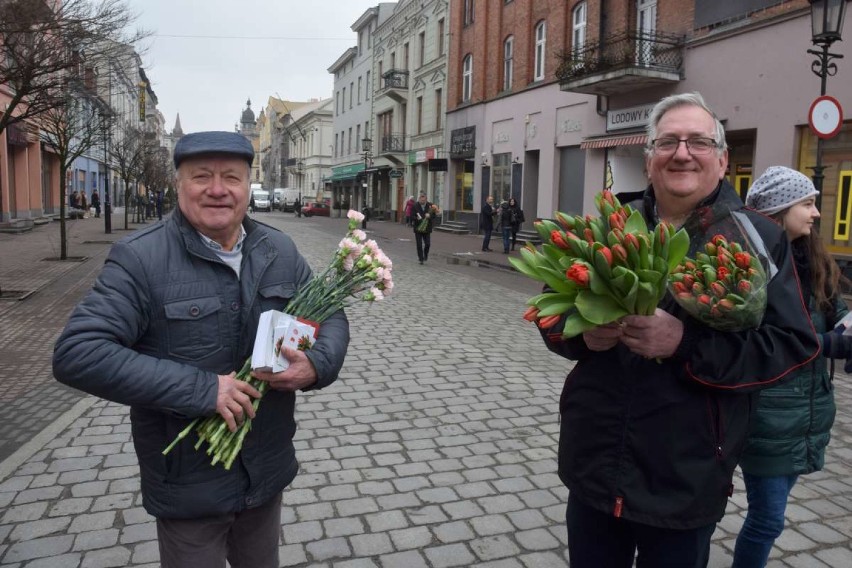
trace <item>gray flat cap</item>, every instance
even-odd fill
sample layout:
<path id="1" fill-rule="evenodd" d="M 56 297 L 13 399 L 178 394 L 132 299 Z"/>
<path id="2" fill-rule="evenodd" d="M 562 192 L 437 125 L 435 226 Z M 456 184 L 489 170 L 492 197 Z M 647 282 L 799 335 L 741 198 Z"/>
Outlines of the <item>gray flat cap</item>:
<path id="1" fill-rule="evenodd" d="M 188 158 L 206 154 L 228 154 L 244 158 L 251 167 L 254 157 L 254 150 L 249 140 L 244 136 L 236 132 L 218 131 L 207 131 L 188 134 L 180 138 L 174 149 L 174 164 L 177 169 L 181 162 Z"/>

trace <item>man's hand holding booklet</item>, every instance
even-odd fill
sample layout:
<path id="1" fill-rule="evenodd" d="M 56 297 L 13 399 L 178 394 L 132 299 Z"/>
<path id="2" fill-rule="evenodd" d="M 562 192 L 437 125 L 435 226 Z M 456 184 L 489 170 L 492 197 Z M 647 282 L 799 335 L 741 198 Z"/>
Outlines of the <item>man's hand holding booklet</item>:
<path id="1" fill-rule="evenodd" d="M 297 350 L 308 350 L 315 342 L 318 325 L 312 322 L 307 322 L 276 310 L 269 310 L 261 314 L 252 354 L 251 365 L 252 370 L 276 373 L 286 370 L 290 363 L 285 354 L 285 348 Z"/>

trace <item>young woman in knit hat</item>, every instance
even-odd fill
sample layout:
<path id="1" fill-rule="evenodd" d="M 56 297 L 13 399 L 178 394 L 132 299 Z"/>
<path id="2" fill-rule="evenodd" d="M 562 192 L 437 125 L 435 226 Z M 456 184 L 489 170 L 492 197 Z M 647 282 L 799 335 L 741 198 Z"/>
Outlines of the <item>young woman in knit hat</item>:
<path id="1" fill-rule="evenodd" d="M 747 492 L 748 513 L 735 545 L 733 568 L 764 567 L 774 542 L 783 530 L 785 510 L 789 494 L 799 475 L 821 470 L 824 464 L 824 455 L 836 411 L 832 387 L 833 361 L 830 374 L 827 368 L 827 359 L 845 359 L 852 355 L 852 337 L 833 329 L 848 311 L 840 292 L 840 271 L 820 239 L 814 223 L 821 216 L 814 203 L 818 192 L 809 178 L 800 172 L 785 167 L 771 166 L 757 179 L 747 194 L 746 205 L 777 220 L 785 230 L 789 238 L 804 301 L 808 305 L 814 327 L 822 339 L 823 355 L 780 384 L 761 391 L 745 450 L 740 461 Z M 852 370 L 852 362 L 847 362 L 845 372 Z"/>

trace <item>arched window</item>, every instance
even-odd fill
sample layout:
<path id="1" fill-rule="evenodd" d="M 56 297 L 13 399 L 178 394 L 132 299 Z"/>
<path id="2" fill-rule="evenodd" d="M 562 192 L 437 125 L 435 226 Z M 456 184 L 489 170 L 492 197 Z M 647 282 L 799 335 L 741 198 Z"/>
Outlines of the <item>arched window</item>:
<path id="1" fill-rule="evenodd" d="M 462 102 L 468 102 L 471 100 L 472 84 L 472 55 L 468 53 L 463 60 L 463 65 Z"/>
<path id="2" fill-rule="evenodd" d="M 572 14 L 572 43 L 571 45 L 572 59 L 577 60 L 580 58 L 579 53 L 585 43 L 586 37 L 587 7 L 586 2 L 581 2 L 574 7 Z"/>
<path id="3" fill-rule="evenodd" d="M 506 91 L 511 90 L 513 81 L 513 36 L 509 36 L 504 42 L 503 57 L 503 90 Z"/>
<path id="4" fill-rule="evenodd" d="M 546 39 L 546 22 L 542 21 L 535 26 L 535 44 L 534 55 L 535 59 L 534 64 L 534 80 L 536 81 L 544 79 L 545 71 Z"/>

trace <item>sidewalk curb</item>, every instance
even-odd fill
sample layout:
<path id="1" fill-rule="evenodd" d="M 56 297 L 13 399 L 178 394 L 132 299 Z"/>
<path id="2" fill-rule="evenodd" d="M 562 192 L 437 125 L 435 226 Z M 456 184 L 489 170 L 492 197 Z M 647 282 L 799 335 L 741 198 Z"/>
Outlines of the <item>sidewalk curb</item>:
<path id="1" fill-rule="evenodd" d="M 7 458 L 0 463 L 0 482 L 16 470 L 33 455 L 44 447 L 46 443 L 53 439 L 99 400 L 96 396 L 86 396 L 46 427 Z"/>

